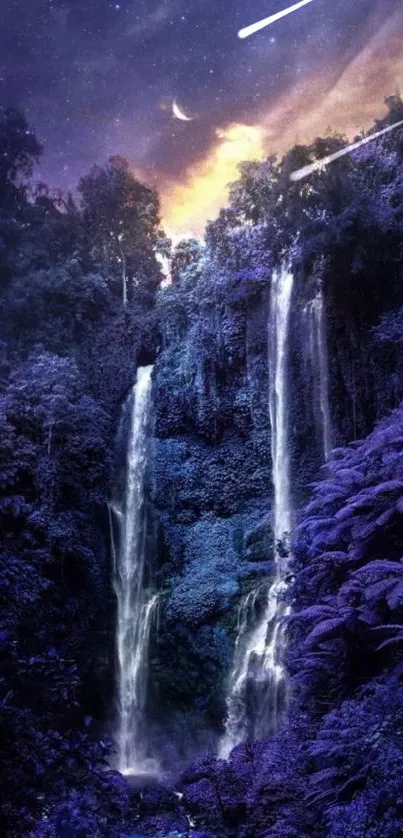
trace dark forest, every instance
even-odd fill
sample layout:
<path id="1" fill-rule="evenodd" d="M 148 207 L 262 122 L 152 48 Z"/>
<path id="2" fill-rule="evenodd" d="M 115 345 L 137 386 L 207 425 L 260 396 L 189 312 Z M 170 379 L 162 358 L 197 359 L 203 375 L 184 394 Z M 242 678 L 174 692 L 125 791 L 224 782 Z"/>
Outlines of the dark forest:
<path id="1" fill-rule="evenodd" d="M 162 228 L 158 193 L 137 181 L 123 157 L 113 157 L 84 176 L 71 196 L 34 182 L 32 174 L 43 150 L 22 112 L 0 110 L 0 540 L 0 726 L 0 833 L 10 838 L 231 838 L 397 838 L 403 831 L 403 138 L 401 129 L 375 140 L 297 184 L 290 181 L 290 172 L 343 147 L 346 139 L 335 134 L 292 149 L 284 158 L 242 163 L 226 209 L 207 228 L 204 242 L 190 238 L 173 247 Z M 117 695 L 116 626 L 121 624 L 116 594 L 116 564 L 123 549 L 118 520 L 127 479 L 127 452 L 136 382 L 143 369 L 150 369 L 150 397 L 141 503 L 136 519 L 142 542 L 142 606 L 150 622 L 141 624 L 137 732 L 144 761 L 156 760 L 159 769 L 137 782 L 118 765 L 116 734 Z M 294 278 L 289 310 L 285 390 L 273 391 L 271 367 L 275 290 L 285 276 Z M 276 527 L 275 461 L 281 440 L 270 413 L 270 392 L 286 422 L 291 530 L 279 542 Z M 263 678 L 263 658 L 252 644 L 266 618 L 274 589 L 281 618 L 270 616 L 266 647 L 275 651 L 271 677 Z M 371 132 L 403 119 L 403 101 L 391 95 L 387 115 Z M 273 692 L 280 711 L 273 717 Z"/>

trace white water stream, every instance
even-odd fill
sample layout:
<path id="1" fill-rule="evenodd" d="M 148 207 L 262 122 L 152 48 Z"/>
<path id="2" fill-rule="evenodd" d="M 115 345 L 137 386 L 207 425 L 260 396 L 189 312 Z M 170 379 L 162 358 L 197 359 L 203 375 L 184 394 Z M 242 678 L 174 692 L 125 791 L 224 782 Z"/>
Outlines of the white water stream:
<path id="1" fill-rule="evenodd" d="M 320 416 L 323 456 L 326 462 L 329 458 L 332 446 L 331 441 L 331 427 L 329 397 L 329 383 L 327 353 L 324 316 L 323 294 L 320 288 L 313 299 L 304 307 L 303 314 L 307 319 L 308 329 L 309 355 L 312 368 L 314 384 L 316 392 L 315 394 L 318 405 Z"/>
<path id="2" fill-rule="evenodd" d="M 272 276 L 269 322 L 268 327 L 269 367 L 269 407 L 271 430 L 272 474 L 274 495 L 273 504 L 273 520 L 275 575 L 265 592 L 265 603 L 262 614 L 256 619 L 256 602 L 261 596 L 261 584 L 241 602 L 232 671 L 229 677 L 227 697 L 227 717 L 224 734 L 219 747 L 220 756 L 226 758 L 233 747 L 247 737 L 250 731 L 250 709 L 248 705 L 248 685 L 250 681 L 256 687 L 257 705 L 253 710 L 253 736 L 263 735 L 276 729 L 284 709 L 285 675 L 283 666 L 284 632 L 281 620 L 290 611 L 282 600 L 291 526 L 290 471 L 288 428 L 288 343 L 293 277 L 287 266 L 284 266 Z"/>
<path id="3" fill-rule="evenodd" d="M 116 647 L 117 651 L 117 712 L 115 734 L 117 753 L 117 770 L 126 775 L 158 774 L 158 765 L 149 755 L 144 726 L 144 713 L 146 694 L 148 657 L 150 633 L 158 605 L 158 595 L 147 592 L 144 587 L 145 556 L 145 535 L 144 486 L 147 457 L 147 434 L 151 405 L 151 384 L 152 366 L 138 368 L 136 385 L 132 389 L 130 409 L 130 428 L 127 451 L 125 487 L 123 505 L 111 504 L 110 509 L 113 559 L 114 563 L 114 588 L 117 599 Z M 117 544 L 114 537 L 114 522 L 118 535 Z"/>

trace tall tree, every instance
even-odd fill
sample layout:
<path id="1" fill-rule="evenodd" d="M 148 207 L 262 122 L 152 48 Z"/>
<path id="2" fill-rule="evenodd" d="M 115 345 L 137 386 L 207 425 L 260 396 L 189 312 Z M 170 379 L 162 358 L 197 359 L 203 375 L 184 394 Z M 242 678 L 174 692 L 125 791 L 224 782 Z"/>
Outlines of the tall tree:
<path id="1" fill-rule="evenodd" d="M 9 196 L 11 186 L 15 189 L 23 181 L 32 174 L 33 165 L 38 161 L 42 151 L 42 147 L 21 112 L 11 108 L 5 109 L 0 109 L 0 200 L 2 204 L 5 198 Z"/>
<path id="2" fill-rule="evenodd" d="M 139 183 L 131 173 L 128 162 L 120 157 L 111 157 L 104 168 L 97 166 L 93 167 L 89 174 L 81 179 L 78 188 L 81 195 L 83 216 L 87 237 L 88 255 L 110 275 L 120 281 L 122 303 L 126 307 L 132 296 L 133 288 L 144 283 L 144 290 L 151 292 L 152 296 L 161 278 L 159 267 L 154 254 L 163 250 L 165 240 L 160 228 L 160 212 L 158 196 L 153 190 Z"/>
<path id="3" fill-rule="evenodd" d="M 0 107 L 0 285 L 1 291 L 6 287 L 15 271 L 17 258 L 25 232 L 26 213 L 28 205 L 27 196 L 27 180 L 31 174 L 35 163 L 39 160 L 42 149 L 34 134 L 30 129 L 23 114 L 13 109 L 5 109 Z"/>

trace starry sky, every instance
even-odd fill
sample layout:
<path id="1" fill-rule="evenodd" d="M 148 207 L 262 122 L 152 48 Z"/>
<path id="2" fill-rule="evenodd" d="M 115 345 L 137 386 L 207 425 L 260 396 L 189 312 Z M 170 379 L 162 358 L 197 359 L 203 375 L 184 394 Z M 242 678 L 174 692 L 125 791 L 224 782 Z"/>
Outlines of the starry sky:
<path id="1" fill-rule="evenodd" d="M 316 0 L 245 40 L 236 37 L 239 29 L 289 6 L 294 0 L 0 0 L 0 104 L 21 106 L 47 151 L 36 176 L 66 190 L 74 187 L 80 175 L 115 153 L 127 157 L 136 175 L 160 191 L 165 228 L 174 236 L 202 232 L 206 219 L 213 218 L 225 201 L 227 184 L 236 178 L 238 162 L 247 159 L 260 159 L 269 153 L 285 151 L 296 142 L 307 142 L 333 128 L 350 138 L 385 113 L 384 97 L 403 90 L 403 0 Z M 174 98 L 193 121 L 176 120 L 171 113 Z"/>

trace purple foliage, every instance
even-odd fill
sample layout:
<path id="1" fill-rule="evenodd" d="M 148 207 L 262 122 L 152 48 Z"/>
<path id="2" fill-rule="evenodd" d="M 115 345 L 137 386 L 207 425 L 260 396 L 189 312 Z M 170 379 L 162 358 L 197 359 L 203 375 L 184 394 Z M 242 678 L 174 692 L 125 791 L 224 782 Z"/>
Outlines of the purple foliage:
<path id="1" fill-rule="evenodd" d="M 0 324 L 4 340 L 0 370 L 0 715 L 1 833 L 12 838 L 120 838 L 123 831 L 144 836 L 211 838 L 393 838 L 401 833 L 403 818 L 403 548 L 403 406 L 365 435 L 387 405 L 398 405 L 403 391 L 401 268 L 403 201 L 401 147 L 388 138 L 335 165 L 326 176 L 313 176 L 311 190 L 289 186 L 289 171 L 315 154 L 340 146 L 341 139 L 316 140 L 311 149 L 296 147 L 282 162 L 246 163 L 231 191 L 231 205 L 207 231 L 208 259 L 195 242 L 178 248 L 173 265 L 175 285 L 153 312 L 155 290 L 161 277 L 153 250 L 162 242 L 157 195 L 134 181 L 126 163 L 116 158 L 81 181 L 82 208 L 55 198 L 43 187 L 28 201 L 24 184 L 41 149 L 19 113 L 0 112 Z M 366 438 L 335 450 L 303 513 L 295 547 L 287 660 L 292 690 L 289 720 L 272 740 L 238 745 L 226 762 L 208 754 L 184 770 L 175 790 L 159 785 L 134 791 L 119 774 L 108 769 L 109 744 L 100 738 L 111 677 L 109 640 L 113 618 L 109 574 L 105 510 L 111 487 L 111 441 L 122 396 L 134 379 L 138 359 L 153 359 L 158 333 L 169 346 L 189 329 L 198 355 L 214 372 L 215 390 L 201 397 L 195 384 L 179 385 L 175 366 L 164 411 L 177 434 L 197 433 L 214 446 L 235 413 L 241 437 L 251 433 L 248 399 L 231 400 L 231 375 L 243 380 L 251 344 L 260 353 L 267 351 L 260 335 L 246 335 L 249 309 L 261 307 L 272 269 L 298 230 L 301 237 L 290 253 L 309 278 L 318 259 L 326 254 L 325 291 L 338 346 L 331 345 L 336 396 L 333 405 L 341 440 L 361 434 Z M 167 666 L 173 696 L 192 695 L 196 709 L 208 704 L 229 660 L 226 615 L 244 576 L 271 569 L 260 557 L 238 568 L 239 557 L 208 538 L 209 525 L 203 538 L 212 556 L 195 567 L 190 560 L 184 580 L 172 565 L 167 625 L 186 667 Z M 261 470 L 261 450 L 249 450 L 249 473 L 245 476 L 243 449 L 235 443 L 224 450 L 233 471 L 214 457 L 208 471 L 186 455 L 174 482 L 190 483 L 184 520 L 205 514 L 213 493 L 223 521 L 267 486 L 267 470 Z M 131 278 L 127 308 L 122 305 L 122 254 Z M 351 353 L 359 351 L 360 390 L 351 371 Z M 393 98 L 389 116 L 402 106 Z M 362 362 L 371 347 L 371 364 Z"/>

